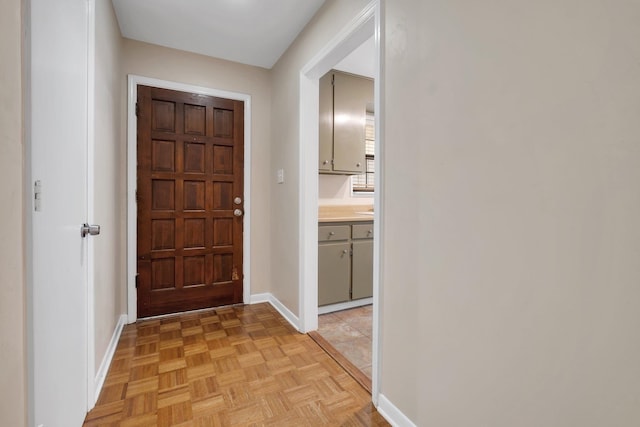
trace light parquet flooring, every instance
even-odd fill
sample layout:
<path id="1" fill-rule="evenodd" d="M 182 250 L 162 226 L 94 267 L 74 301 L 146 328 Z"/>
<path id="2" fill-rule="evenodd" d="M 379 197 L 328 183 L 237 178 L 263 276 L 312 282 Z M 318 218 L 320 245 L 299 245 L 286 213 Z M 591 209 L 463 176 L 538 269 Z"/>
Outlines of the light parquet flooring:
<path id="1" fill-rule="evenodd" d="M 247 306 L 234 306 L 139 322 L 124 329 L 97 405 L 86 417 L 85 426 L 323 426 L 389 426 L 370 402 L 370 395 L 308 336 L 296 331 L 267 303 Z"/>

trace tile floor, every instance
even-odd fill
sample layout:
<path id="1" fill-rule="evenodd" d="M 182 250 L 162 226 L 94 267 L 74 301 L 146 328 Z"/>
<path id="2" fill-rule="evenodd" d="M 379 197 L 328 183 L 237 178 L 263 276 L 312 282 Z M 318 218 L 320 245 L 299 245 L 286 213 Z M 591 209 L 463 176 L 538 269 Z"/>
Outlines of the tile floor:
<path id="1" fill-rule="evenodd" d="M 371 380 L 372 326 L 372 305 L 368 305 L 351 309 L 320 315 L 318 319 L 319 326 L 318 333 L 364 374 Z"/>

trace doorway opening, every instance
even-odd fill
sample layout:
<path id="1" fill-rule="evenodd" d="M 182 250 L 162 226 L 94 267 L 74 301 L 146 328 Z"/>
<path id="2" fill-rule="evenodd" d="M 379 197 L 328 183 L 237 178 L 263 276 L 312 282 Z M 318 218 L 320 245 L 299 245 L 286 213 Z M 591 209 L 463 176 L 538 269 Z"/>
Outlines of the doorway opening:
<path id="1" fill-rule="evenodd" d="M 300 326 L 303 333 L 318 330 L 318 227 L 319 177 L 318 169 L 319 159 L 319 80 L 352 52 L 373 36 L 375 48 L 375 70 L 374 109 L 379 113 L 380 95 L 380 4 L 374 0 L 322 49 L 300 72 L 300 198 L 299 221 L 300 250 L 299 259 L 300 271 L 299 282 L 300 308 Z M 380 239 L 375 239 L 373 254 L 373 281 L 372 340 L 372 369 L 371 373 L 373 402 L 377 405 L 379 353 L 378 337 L 379 325 L 379 269 Z M 380 237 L 381 201 L 381 192 L 377 191 L 374 204 L 373 225 L 375 235 Z M 380 164 L 381 160 L 378 154 L 375 158 L 376 171 L 381 171 Z M 380 191 L 381 176 L 378 172 L 375 177 L 377 187 Z M 380 135 L 380 120 L 377 120 L 375 134 Z M 380 137 L 375 149 L 377 154 L 381 152 Z"/>

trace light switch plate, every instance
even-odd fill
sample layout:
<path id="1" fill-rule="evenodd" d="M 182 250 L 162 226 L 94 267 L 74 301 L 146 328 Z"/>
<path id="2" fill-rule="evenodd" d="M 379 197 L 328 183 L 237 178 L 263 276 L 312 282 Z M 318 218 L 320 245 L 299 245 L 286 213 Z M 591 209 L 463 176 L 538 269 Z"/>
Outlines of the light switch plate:
<path id="1" fill-rule="evenodd" d="M 277 170 L 277 183 L 280 184 L 284 183 L 284 168 L 283 170 L 282 168 Z"/>

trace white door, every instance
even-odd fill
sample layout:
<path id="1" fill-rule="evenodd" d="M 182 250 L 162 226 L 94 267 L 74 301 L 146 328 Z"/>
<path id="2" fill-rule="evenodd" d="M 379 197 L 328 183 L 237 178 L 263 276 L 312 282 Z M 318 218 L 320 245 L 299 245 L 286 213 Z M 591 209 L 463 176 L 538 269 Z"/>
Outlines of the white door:
<path id="1" fill-rule="evenodd" d="M 81 426 L 87 410 L 88 371 L 87 320 L 87 248 L 89 238 L 81 238 L 81 225 L 87 220 L 87 126 L 88 2 L 84 0 L 32 0 L 30 17 L 31 61 L 29 74 L 31 113 L 27 123 L 31 136 L 31 185 L 40 181 L 39 201 L 34 200 L 32 219 L 32 293 L 31 297 L 32 353 L 33 357 L 30 374 L 33 387 L 31 414 L 34 426 L 55 427 L 70 427 Z"/>

